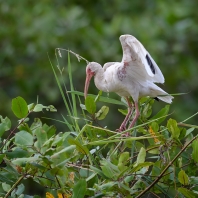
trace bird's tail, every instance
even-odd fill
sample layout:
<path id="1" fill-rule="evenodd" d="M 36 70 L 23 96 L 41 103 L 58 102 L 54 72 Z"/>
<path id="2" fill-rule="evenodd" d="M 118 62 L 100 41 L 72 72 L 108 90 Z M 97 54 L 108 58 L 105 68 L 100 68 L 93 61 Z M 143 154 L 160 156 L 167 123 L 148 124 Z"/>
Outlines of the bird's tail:
<path id="1" fill-rule="evenodd" d="M 163 95 L 161 95 L 157 96 L 157 98 L 167 103 L 172 103 L 172 100 L 174 97 L 170 95 L 167 95 L 169 94 L 165 92 Z"/>
<path id="2" fill-rule="evenodd" d="M 170 95 L 159 87 L 157 85 L 153 84 L 151 90 L 150 90 L 152 93 L 154 97 L 156 97 L 161 100 L 167 103 L 172 103 L 172 100 L 174 97 Z"/>

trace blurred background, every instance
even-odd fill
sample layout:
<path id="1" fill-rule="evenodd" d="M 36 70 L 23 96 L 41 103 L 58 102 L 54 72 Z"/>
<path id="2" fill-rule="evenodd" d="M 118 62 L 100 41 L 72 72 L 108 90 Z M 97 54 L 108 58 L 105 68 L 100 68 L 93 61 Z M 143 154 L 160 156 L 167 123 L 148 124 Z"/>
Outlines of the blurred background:
<path id="1" fill-rule="evenodd" d="M 0 113 L 3 117 L 7 116 L 16 121 L 11 112 L 11 99 L 17 96 L 22 96 L 28 104 L 36 102 L 39 95 L 39 103 L 46 105 L 54 105 L 58 111 L 57 113 L 50 113 L 45 111 L 37 117 L 48 117 L 62 120 L 61 113 L 66 117 L 67 113 L 52 71 L 48 57 L 48 54 L 54 66 L 57 65 L 55 54 L 55 48 L 62 48 L 69 49 L 91 61 L 99 62 L 102 66 L 105 62 L 117 61 L 121 61 L 122 57 L 122 50 L 119 40 L 119 36 L 123 34 L 130 34 L 135 36 L 142 43 L 152 56 L 162 71 L 165 77 L 165 84 L 160 87 L 169 93 L 188 93 L 184 95 L 176 96 L 171 107 L 172 117 L 178 121 L 182 121 L 198 111 L 197 96 L 198 98 L 198 79 L 197 75 L 198 67 L 198 14 L 197 9 L 198 5 L 198 1 L 194 0 L 182 0 L 178 1 L 166 0 L 146 0 L 142 1 L 134 0 L 129 1 L 125 0 L 82 0 L 57 0 L 53 1 L 47 0 L 38 1 L 28 0 L 12 1 L 14 0 L 0 0 Z M 71 55 L 71 60 L 73 75 L 74 86 L 76 90 L 83 92 L 84 88 L 86 62 L 82 61 L 79 63 L 75 56 Z M 103 124 L 114 130 L 118 127 L 123 119 L 123 116 L 117 111 L 118 106 L 110 105 L 110 112 Z M 61 52 L 63 57 L 60 61 L 60 68 L 64 67 L 63 78 L 60 77 L 62 83 L 65 82 L 67 86 L 69 81 L 67 70 L 67 52 Z M 156 112 L 166 105 L 162 102 L 155 102 L 154 111 Z M 54 123 L 59 131 L 67 131 L 64 124 Z M 89 93 L 97 94 L 98 92 L 92 81 Z M 197 117 L 195 117 L 188 122 L 192 124 L 197 124 Z M 29 192 L 36 193 L 35 189 L 29 185 Z M 119 99 L 114 93 L 109 96 Z M 42 122 L 49 122 L 49 120 L 45 120 Z M 34 118 L 38 115 L 34 113 Z M 82 102 L 85 102 L 82 96 Z M 38 192 L 39 187 L 36 187 Z"/>
<path id="2" fill-rule="evenodd" d="M 39 1 L 25 0 L 16 1 L 10 0 L 0 0 L 0 47 L 1 51 L 0 56 L 0 114 L 12 118 L 11 107 L 11 99 L 17 96 L 22 96 L 29 104 L 36 101 L 39 95 L 39 103 L 46 105 L 52 104 L 58 109 L 57 113 L 44 112 L 41 116 L 46 117 L 54 117 L 61 120 L 61 114 L 67 115 L 62 98 L 61 97 L 48 58 L 48 54 L 54 66 L 57 65 L 55 54 L 55 48 L 62 48 L 69 49 L 90 61 L 98 62 L 103 65 L 105 62 L 114 61 L 121 61 L 122 57 L 122 50 L 119 40 L 119 36 L 123 34 L 130 34 L 135 36 L 142 43 L 152 56 L 162 71 L 165 77 L 165 84 L 160 87 L 169 93 L 188 93 L 184 95 L 176 96 L 171 107 L 172 117 L 181 121 L 195 113 L 198 109 L 197 99 L 198 93 L 197 63 L 198 61 L 198 14 L 197 9 L 198 5 L 198 1 L 194 0 L 166 1 L 158 0 L 160 1 L 149 0 L 141 1 L 135 0 L 131 1 L 121 0 L 97 0 L 93 1 L 89 0 L 58 0 L 54 1 L 46 0 Z M 84 86 L 86 61 L 78 62 L 75 56 L 71 55 L 71 60 L 74 85 L 76 90 L 83 92 Z M 115 119 L 123 120 L 123 116 L 117 112 L 117 106 L 110 105 L 110 113 L 104 122 L 113 130 L 119 125 L 120 121 L 115 126 Z M 61 51 L 63 57 L 60 61 L 60 68 L 64 67 L 63 76 L 63 80 L 68 86 L 67 59 L 67 52 Z M 159 111 L 166 104 L 162 102 L 155 102 L 154 111 Z M 89 93 L 97 94 L 98 92 L 92 81 Z M 192 124 L 196 124 L 196 117 L 189 121 Z M 112 94 L 111 97 L 119 99 L 117 96 Z M 55 125 L 59 127 L 60 123 Z"/>

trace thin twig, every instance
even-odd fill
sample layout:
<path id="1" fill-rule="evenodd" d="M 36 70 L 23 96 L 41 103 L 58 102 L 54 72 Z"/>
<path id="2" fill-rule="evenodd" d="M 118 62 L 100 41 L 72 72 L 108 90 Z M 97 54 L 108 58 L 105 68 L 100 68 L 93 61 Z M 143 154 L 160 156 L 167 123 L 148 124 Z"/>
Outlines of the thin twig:
<path id="1" fill-rule="evenodd" d="M 187 121 L 192 118 L 198 114 L 198 112 L 196 112 L 196 113 L 186 119 L 179 123 L 183 123 Z"/>
<path id="2" fill-rule="evenodd" d="M 186 144 L 181 150 L 174 158 L 170 163 L 169 161 L 169 163 L 157 178 L 153 181 L 151 185 L 150 185 L 135 198 L 138 198 L 142 197 L 142 195 L 143 195 L 153 187 L 163 176 L 163 175 L 174 162 L 181 154 L 191 143 L 195 140 L 198 136 L 196 136 Z"/>
<path id="3" fill-rule="evenodd" d="M 85 59 L 85 58 L 74 52 L 73 51 L 62 48 L 58 48 L 54 49 L 57 50 L 60 57 L 62 57 L 61 52 L 60 54 L 60 50 L 63 50 L 73 54 L 73 56 L 74 54 L 80 63 L 80 59 L 81 60 L 87 61 L 86 62 L 88 65 L 89 61 Z"/>
<path id="4" fill-rule="evenodd" d="M 24 175 L 20 177 L 17 181 L 7 193 L 4 198 L 7 198 L 17 186 L 18 186 L 25 176 Z"/>

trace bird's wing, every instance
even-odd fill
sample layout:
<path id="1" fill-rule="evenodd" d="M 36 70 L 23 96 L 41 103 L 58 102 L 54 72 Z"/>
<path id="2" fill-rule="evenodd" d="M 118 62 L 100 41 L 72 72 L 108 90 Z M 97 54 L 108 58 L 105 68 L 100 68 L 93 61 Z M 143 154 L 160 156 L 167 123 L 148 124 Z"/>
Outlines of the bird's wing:
<path id="1" fill-rule="evenodd" d="M 103 68 L 104 72 L 105 72 L 107 68 L 115 64 L 117 62 L 108 62 L 104 64 Z"/>
<path id="2" fill-rule="evenodd" d="M 145 79 L 145 80 L 149 80 L 153 82 L 165 83 L 164 82 L 164 78 L 162 73 L 157 65 L 153 59 L 150 55 L 146 50 L 142 44 L 133 36 L 129 35 L 122 35 L 121 37 L 120 35 L 120 40 L 123 50 L 123 57 L 122 62 L 131 66 L 136 66 L 134 69 L 138 70 L 137 69 L 141 70 L 143 76 L 144 73 Z"/>

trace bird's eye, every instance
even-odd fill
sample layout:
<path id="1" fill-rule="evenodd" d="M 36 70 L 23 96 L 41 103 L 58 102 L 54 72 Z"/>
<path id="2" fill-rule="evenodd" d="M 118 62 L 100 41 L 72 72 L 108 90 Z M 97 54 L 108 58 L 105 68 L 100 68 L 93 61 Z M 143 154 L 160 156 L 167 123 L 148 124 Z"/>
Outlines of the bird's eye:
<path id="1" fill-rule="evenodd" d="M 88 67 L 87 72 L 91 73 L 93 71 L 89 68 Z"/>

